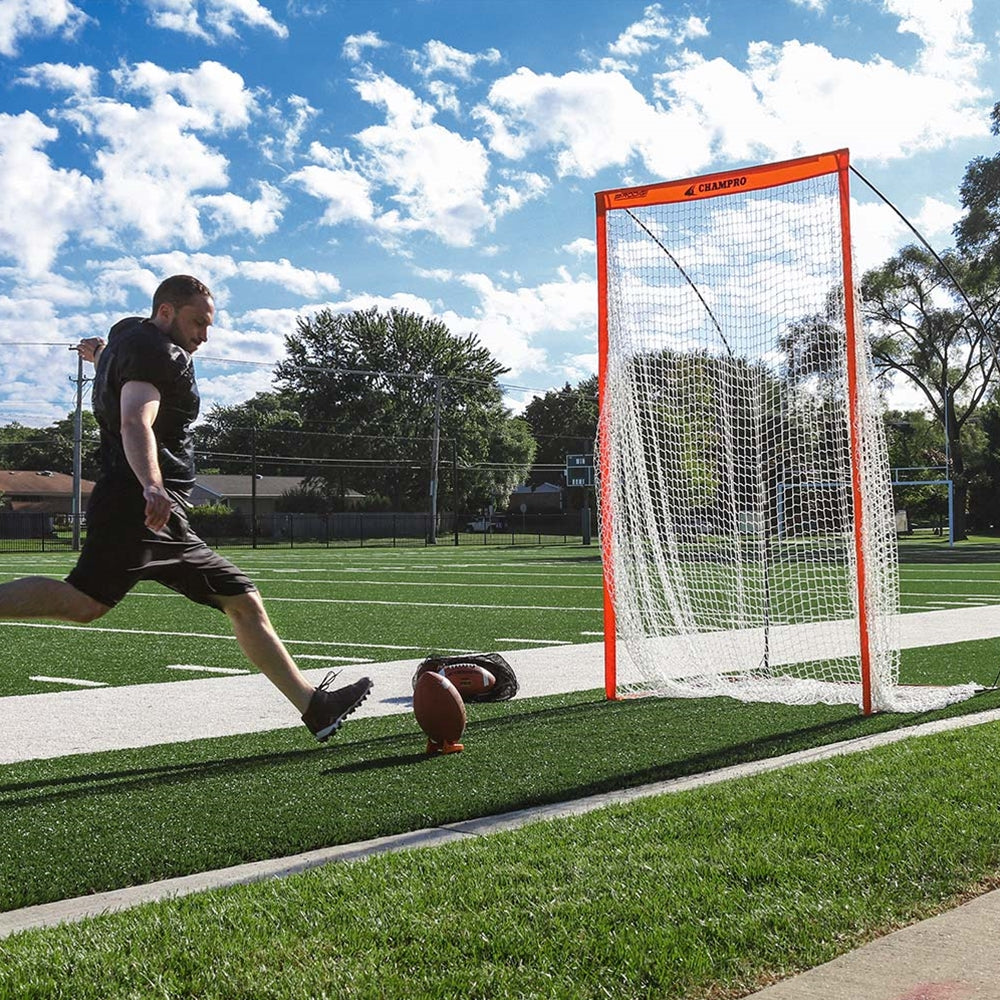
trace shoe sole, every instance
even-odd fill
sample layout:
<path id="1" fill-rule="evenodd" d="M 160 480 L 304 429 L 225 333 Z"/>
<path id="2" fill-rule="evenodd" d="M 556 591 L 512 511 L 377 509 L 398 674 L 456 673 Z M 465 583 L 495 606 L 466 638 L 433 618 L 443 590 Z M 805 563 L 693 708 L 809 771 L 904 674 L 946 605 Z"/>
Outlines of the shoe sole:
<path id="1" fill-rule="evenodd" d="M 337 732 L 346 718 L 352 714 L 367 698 L 374 686 L 372 682 L 369 682 L 368 686 L 356 701 L 345 710 L 340 716 L 335 719 L 331 725 L 321 730 L 314 734 L 317 741 L 324 742 Z"/>

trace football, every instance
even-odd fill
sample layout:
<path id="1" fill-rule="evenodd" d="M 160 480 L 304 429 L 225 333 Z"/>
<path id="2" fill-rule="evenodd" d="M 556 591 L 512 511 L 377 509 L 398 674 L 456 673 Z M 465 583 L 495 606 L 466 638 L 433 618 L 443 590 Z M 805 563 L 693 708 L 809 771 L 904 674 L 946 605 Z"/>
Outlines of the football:
<path id="1" fill-rule="evenodd" d="M 460 693 L 453 683 L 441 673 L 434 671 L 427 671 L 418 678 L 413 697 L 413 710 L 418 724 L 428 737 L 427 752 L 455 752 L 464 749 L 458 742 L 466 726 L 465 706 Z"/>
<path id="2" fill-rule="evenodd" d="M 464 700 L 467 696 L 481 694 L 493 687 L 496 682 L 495 677 L 491 672 L 477 665 L 470 663 L 446 664 L 442 669 L 444 675 L 458 690 Z"/>

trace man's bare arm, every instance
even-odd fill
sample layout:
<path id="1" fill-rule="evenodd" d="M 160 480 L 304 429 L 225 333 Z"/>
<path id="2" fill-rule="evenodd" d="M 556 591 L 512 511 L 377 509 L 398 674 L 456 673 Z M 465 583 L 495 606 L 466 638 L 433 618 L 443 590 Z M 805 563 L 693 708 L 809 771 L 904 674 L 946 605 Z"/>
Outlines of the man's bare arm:
<path id="1" fill-rule="evenodd" d="M 159 390 L 150 383 L 133 381 L 123 385 L 121 396 L 121 431 L 124 450 L 131 469 L 141 484 L 146 501 L 145 525 L 152 530 L 158 530 L 166 524 L 171 512 L 171 500 L 165 489 L 158 461 L 156 440 L 152 428 L 159 410 L 160 398 Z"/>

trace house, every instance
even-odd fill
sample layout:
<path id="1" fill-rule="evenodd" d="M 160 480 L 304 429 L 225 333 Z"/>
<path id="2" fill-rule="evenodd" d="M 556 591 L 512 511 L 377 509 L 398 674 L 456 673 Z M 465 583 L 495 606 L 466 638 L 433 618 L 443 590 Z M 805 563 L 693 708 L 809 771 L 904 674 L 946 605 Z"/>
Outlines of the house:
<path id="1" fill-rule="evenodd" d="M 516 487 L 511 493 L 509 503 L 509 510 L 513 513 L 537 514 L 542 513 L 561 513 L 563 509 L 563 490 L 561 486 L 546 482 L 534 487 L 525 485 Z"/>
<path id="2" fill-rule="evenodd" d="M 0 489 L 11 510 L 17 512 L 52 514 L 70 514 L 73 510 L 74 480 L 70 474 L 48 471 L 0 470 Z M 81 502 L 84 510 L 95 483 L 89 480 L 81 480 Z"/>
<path id="3" fill-rule="evenodd" d="M 255 505 L 257 517 L 275 513 L 278 500 L 289 491 L 299 488 L 303 482 L 303 477 L 256 475 L 256 491 L 250 475 L 198 474 L 189 500 L 193 506 L 224 503 L 234 511 L 250 515 L 254 505 L 253 497 L 255 492 L 256 500 Z M 347 507 L 355 506 L 364 499 L 364 495 L 348 489 L 345 493 L 345 503 Z"/>

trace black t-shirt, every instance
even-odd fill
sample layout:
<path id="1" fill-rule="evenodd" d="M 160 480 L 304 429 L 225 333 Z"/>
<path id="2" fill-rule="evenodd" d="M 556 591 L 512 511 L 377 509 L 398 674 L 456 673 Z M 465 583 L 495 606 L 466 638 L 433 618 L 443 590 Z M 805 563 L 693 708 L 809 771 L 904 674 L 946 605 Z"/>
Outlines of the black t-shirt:
<path id="1" fill-rule="evenodd" d="M 125 455 L 121 435 L 121 391 L 126 382 L 137 381 L 151 383 L 160 393 L 159 411 L 153 426 L 160 468 L 166 488 L 187 496 L 195 479 L 193 440 L 190 429 L 199 412 L 200 400 L 191 356 L 148 320 L 132 317 L 119 321 L 110 331 L 107 344 L 99 358 L 93 385 L 93 409 L 101 431 L 102 476 L 122 484 L 138 484 Z"/>

